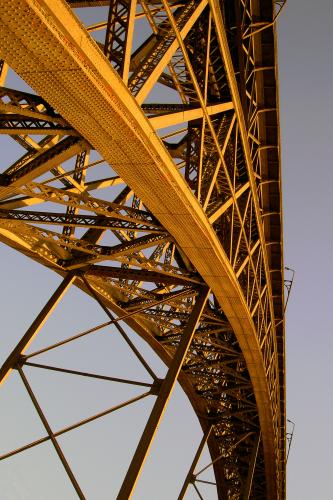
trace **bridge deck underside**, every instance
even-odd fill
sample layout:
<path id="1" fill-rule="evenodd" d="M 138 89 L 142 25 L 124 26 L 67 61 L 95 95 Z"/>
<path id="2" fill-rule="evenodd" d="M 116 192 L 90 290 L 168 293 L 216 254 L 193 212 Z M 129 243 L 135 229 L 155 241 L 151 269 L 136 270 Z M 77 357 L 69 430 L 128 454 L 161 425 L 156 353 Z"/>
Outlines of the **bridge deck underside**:
<path id="1" fill-rule="evenodd" d="M 55 0 L 5 0 L 0 4 L 1 56 L 39 95 L 1 88 L 1 133 L 8 134 L 24 148 L 24 154 L 0 175 L 0 240 L 63 275 L 74 274 L 76 284 L 120 316 L 155 349 L 167 364 L 171 364 L 201 288 L 207 285 L 212 292 L 199 320 L 194 338 L 179 378 L 205 430 L 207 420 L 214 423 L 208 442 L 214 466 L 219 498 L 237 498 L 246 493 L 249 483 L 253 498 L 284 498 L 285 436 L 283 281 L 280 175 L 274 29 L 271 22 L 276 14 L 271 1 L 238 1 L 231 8 L 216 0 L 83 2 Z M 70 8 L 110 6 L 107 20 L 83 27 Z M 147 34 L 139 43 L 136 32 Z M 256 442 L 259 447 L 251 470 Z"/>

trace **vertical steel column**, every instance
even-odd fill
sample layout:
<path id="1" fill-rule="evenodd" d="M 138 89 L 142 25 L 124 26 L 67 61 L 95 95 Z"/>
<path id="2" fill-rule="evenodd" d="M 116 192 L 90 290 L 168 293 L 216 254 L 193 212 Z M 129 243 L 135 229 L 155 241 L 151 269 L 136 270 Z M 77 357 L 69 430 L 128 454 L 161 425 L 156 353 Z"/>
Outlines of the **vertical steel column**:
<path id="1" fill-rule="evenodd" d="M 131 53 L 135 23 L 135 19 L 137 0 L 110 0 L 109 13 L 104 48 L 104 52 L 106 56 L 111 62 L 115 63 L 117 71 L 123 79 L 124 83 L 127 85 L 129 76 Z"/>
<path id="2" fill-rule="evenodd" d="M 185 480 L 181 491 L 179 495 L 178 500 L 183 500 L 189 485 L 193 480 L 194 476 L 194 471 L 197 464 L 201 456 L 204 447 L 208 439 L 212 429 L 212 425 L 209 425 L 206 430 L 201 441 L 190 468 Z"/>
<path id="3" fill-rule="evenodd" d="M 251 492 L 254 472 L 260 443 L 261 433 L 258 433 L 257 437 L 254 444 L 251 456 L 247 478 L 244 487 L 243 493 L 242 500 L 249 500 Z"/>
<path id="4" fill-rule="evenodd" d="M 69 274 L 65 278 L 38 315 L 6 360 L 0 369 L 0 385 L 1 385 L 18 362 L 20 357 L 28 347 L 58 303 L 71 285 L 75 279 L 75 275 Z"/>
<path id="5" fill-rule="evenodd" d="M 200 292 L 188 322 L 184 330 L 177 350 L 166 376 L 161 385 L 159 393 L 136 450 L 116 500 L 128 500 L 132 495 L 136 484 L 161 420 L 174 387 L 185 358 L 192 341 L 196 328 L 210 292 L 208 288 L 204 287 Z"/>
<path id="6" fill-rule="evenodd" d="M 127 30 L 125 40 L 125 48 L 123 58 L 122 77 L 125 85 L 128 85 L 130 67 L 131 57 L 131 51 L 133 42 L 133 38 L 135 23 L 135 19 L 137 0 L 130 0 L 130 6 L 127 19 Z"/>

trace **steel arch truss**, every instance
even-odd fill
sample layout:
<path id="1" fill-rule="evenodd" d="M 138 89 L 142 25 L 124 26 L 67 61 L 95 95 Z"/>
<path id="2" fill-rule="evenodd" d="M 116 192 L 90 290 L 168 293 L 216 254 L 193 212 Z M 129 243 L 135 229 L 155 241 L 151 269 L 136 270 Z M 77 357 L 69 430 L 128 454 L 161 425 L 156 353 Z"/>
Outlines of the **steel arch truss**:
<path id="1" fill-rule="evenodd" d="M 58 444 L 57 436 L 76 426 L 52 432 L 24 374 L 24 366 L 57 370 L 30 360 L 41 352 L 26 354 L 26 348 L 60 297 L 72 282 L 95 299 L 108 315 L 108 323 L 124 334 L 120 321 L 125 321 L 154 348 L 170 367 L 166 379 L 159 381 L 138 352 L 153 380 L 145 394 L 158 396 L 152 415 L 162 414 L 177 377 L 187 393 L 202 425 L 204 436 L 180 494 L 181 499 L 191 483 L 200 495 L 200 479 L 194 471 L 205 442 L 209 445 L 219 498 L 284 498 L 285 434 L 283 286 L 278 119 L 274 21 L 282 3 L 265 0 L 220 1 L 216 0 L 128 0 L 93 1 L 2 0 L 0 8 L 2 49 L 1 82 L 4 86 L 8 63 L 38 94 L 0 88 L 0 134 L 7 134 L 22 147 L 22 155 L 11 165 L 0 172 L 0 240 L 65 277 L 63 283 L 27 333 L 1 369 L 2 380 L 14 369 L 18 370 L 48 435 L 1 458 L 51 439 L 79 497 L 85 498 Z M 148 449 L 157 423 L 150 420 L 118 497 L 124 499 L 130 496 Z M 108 7 L 107 19 L 83 27 L 72 14 L 71 9 Z M 21 25 L 23 15 L 36 28 L 39 43 Z M 49 77 L 46 68 L 62 68 L 57 74 Z M 93 332 L 87 331 L 65 341 L 72 342 Z M 46 61 L 44 44 L 52 48 Z"/>

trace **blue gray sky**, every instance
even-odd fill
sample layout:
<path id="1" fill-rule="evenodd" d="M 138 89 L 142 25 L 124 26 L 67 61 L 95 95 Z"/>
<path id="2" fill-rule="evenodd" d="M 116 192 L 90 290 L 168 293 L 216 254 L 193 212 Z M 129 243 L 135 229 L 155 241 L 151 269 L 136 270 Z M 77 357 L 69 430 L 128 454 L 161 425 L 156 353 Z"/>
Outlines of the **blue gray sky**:
<path id="1" fill-rule="evenodd" d="M 279 59 L 284 211 L 285 264 L 296 270 L 295 280 L 287 311 L 287 391 L 288 417 L 296 423 L 294 438 L 289 458 L 287 483 L 288 489 L 287 500 L 327 500 L 332 498 L 332 455 L 333 435 L 332 430 L 333 412 L 332 367 L 333 340 L 332 333 L 332 292 L 333 272 L 331 263 L 333 242 L 331 221 L 333 212 L 332 183 L 333 179 L 332 159 L 333 73 L 333 37 L 332 32 L 333 2 L 326 0 L 289 0 L 279 22 Z"/>

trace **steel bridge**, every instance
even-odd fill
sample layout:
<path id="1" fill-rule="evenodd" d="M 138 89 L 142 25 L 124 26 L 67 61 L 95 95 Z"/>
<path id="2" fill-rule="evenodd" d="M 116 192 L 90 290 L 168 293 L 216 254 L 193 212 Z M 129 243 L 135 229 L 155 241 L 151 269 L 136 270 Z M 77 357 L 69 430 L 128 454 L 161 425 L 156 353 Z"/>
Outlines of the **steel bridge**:
<path id="1" fill-rule="evenodd" d="M 7 134 L 21 151 L 14 163 L 0 171 L 0 241 L 62 276 L 61 283 L 1 367 L 0 380 L 4 382 L 14 369 L 22 380 L 46 432 L 44 437 L 12 451 L 3 450 L 2 460 L 49 440 L 53 445 L 79 498 L 86 498 L 57 437 L 117 409 L 113 408 L 60 430 L 52 429 L 28 378 L 28 367 L 117 381 L 115 377 L 48 365 L 34 358 L 107 326 L 119 332 L 152 379 L 141 397 L 152 396 L 155 402 L 116 498 L 130 499 L 176 382 L 180 382 L 200 422 L 203 436 L 178 496 L 181 500 L 191 488 L 201 497 L 197 466 L 203 449 L 207 444 L 215 476 L 216 496 L 221 499 L 285 499 L 285 395 L 283 270 L 279 140 L 279 124 L 275 21 L 285 2 L 268 0 L 0 0 L 1 71 L 0 134 Z M 60 300 L 72 284 L 91 296 L 105 313 L 108 322 L 35 351 L 32 342 Z M 127 335 L 128 327 L 146 341 L 169 368 L 161 380 Z M 7 70 L 15 72 L 34 90 L 27 92 L 6 87 Z M 82 23 L 89 13 L 98 14 L 98 21 Z"/>

